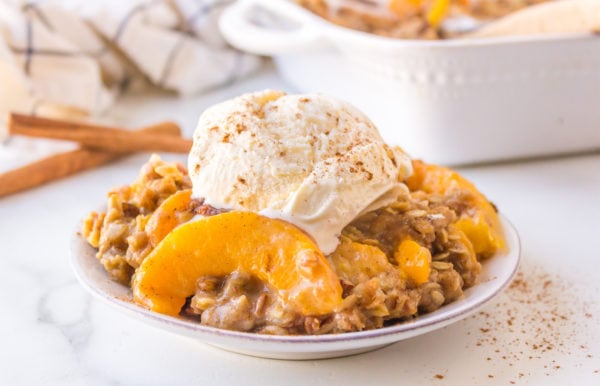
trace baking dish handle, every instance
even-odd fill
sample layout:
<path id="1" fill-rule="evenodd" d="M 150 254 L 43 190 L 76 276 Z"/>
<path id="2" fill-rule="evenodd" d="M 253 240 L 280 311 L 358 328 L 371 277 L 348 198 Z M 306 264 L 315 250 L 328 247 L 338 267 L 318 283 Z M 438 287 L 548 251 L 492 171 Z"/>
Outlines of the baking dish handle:
<path id="1" fill-rule="evenodd" d="M 324 46 L 322 30 L 314 16 L 298 6 L 287 0 L 238 0 L 224 10 L 219 20 L 219 27 L 226 40 L 235 47 L 241 50 L 261 55 L 273 55 L 312 50 Z M 277 29 L 259 25 L 253 22 L 251 18 L 251 12 L 257 8 L 261 8 L 277 16 L 294 22 L 297 26 L 292 29 Z"/>

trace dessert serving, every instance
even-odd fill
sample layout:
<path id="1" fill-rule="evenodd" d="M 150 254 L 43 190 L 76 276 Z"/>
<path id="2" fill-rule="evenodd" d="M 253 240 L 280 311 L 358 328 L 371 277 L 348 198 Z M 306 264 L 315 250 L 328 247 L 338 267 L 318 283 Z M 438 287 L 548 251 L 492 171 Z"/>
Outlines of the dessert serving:
<path id="1" fill-rule="evenodd" d="M 273 90 L 244 95 L 207 109 L 200 118 L 186 169 L 181 164 L 164 162 L 154 154 L 132 184 L 110 191 L 106 211 L 89 213 L 81 232 L 110 276 L 131 289 L 133 300 L 142 308 L 223 329 L 277 335 L 292 335 L 338 333 L 375 329 L 405 321 L 435 310 L 462 297 L 464 289 L 476 285 L 483 261 L 505 247 L 496 208 L 471 183 L 450 169 L 410 159 L 401 149 L 387 146 L 370 120 L 351 105 L 322 95 L 288 95 Z"/>

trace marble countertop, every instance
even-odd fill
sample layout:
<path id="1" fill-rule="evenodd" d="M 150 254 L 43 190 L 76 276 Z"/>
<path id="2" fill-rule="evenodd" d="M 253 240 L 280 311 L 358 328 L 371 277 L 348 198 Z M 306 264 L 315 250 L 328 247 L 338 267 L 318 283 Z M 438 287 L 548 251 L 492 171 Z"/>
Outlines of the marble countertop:
<path id="1" fill-rule="evenodd" d="M 600 236 L 600 154 L 466 168 L 460 170 L 481 188 L 516 226 L 522 239 L 523 261 L 517 281 L 497 299 L 473 316 L 443 329 L 358 356 L 318 361 L 279 361 L 255 358 L 226 352 L 143 324 L 90 297 L 76 280 L 69 265 L 69 240 L 78 221 L 91 209 L 103 202 L 107 189 L 130 182 L 149 155 L 140 154 L 110 165 L 24 193 L 0 199 L 0 291 L 2 343 L 0 347 L 0 385 L 169 385 L 182 384 L 231 385 L 351 385 L 356 384 L 391 385 L 399 384 L 422 385 L 567 384 L 600 385 L 600 277 L 598 240 Z M 181 99 L 167 95 L 134 95 L 126 97 L 111 113 L 111 118 L 129 124 L 143 124 L 165 119 L 176 119 L 190 135 L 200 110 L 212 104 L 241 92 L 265 88 L 288 88 L 273 72 L 267 71 L 251 79 L 197 98 Z M 165 155 L 166 159 L 185 161 L 183 156 Z"/>

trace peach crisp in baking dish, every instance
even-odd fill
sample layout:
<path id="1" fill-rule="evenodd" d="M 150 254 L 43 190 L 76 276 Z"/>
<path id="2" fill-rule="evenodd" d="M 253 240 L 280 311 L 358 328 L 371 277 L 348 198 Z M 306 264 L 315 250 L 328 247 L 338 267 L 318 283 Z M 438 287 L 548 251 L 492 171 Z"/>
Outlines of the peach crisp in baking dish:
<path id="1" fill-rule="evenodd" d="M 462 31 L 467 32 L 477 25 L 483 24 L 529 6 L 549 1 L 547 0 L 296 0 L 297 3 L 316 14 L 338 25 L 383 36 L 406 39 L 441 39 L 459 36 Z"/>
<path id="2" fill-rule="evenodd" d="M 324 334 L 376 329 L 435 310 L 461 297 L 464 289 L 477 284 L 481 260 L 492 257 L 504 244 L 496 209 L 471 183 L 450 169 L 410 159 L 401 149 L 387 146 L 374 126 L 362 113 L 347 103 L 320 95 L 288 95 L 271 90 L 241 96 L 207 109 L 200 118 L 186 170 L 182 165 L 164 162 L 154 154 L 132 184 L 109 191 L 107 211 L 90 213 L 83 224 L 83 236 L 97 251 L 97 257 L 111 277 L 131 287 L 135 303 L 159 313 L 195 320 L 205 325 L 226 329 L 267 334 Z"/>

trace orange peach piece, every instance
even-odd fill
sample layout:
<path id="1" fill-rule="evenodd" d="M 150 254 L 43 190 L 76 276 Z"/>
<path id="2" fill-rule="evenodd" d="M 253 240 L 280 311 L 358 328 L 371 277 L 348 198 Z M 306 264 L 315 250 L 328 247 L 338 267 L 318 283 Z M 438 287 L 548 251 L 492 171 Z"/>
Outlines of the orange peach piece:
<path id="1" fill-rule="evenodd" d="M 375 246 L 355 242 L 344 236 L 342 236 L 339 244 L 335 251 L 328 257 L 334 267 L 336 272 L 340 278 L 348 281 L 354 284 L 358 284 L 387 271 L 398 269 L 389 262 L 384 252 L 379 248 Z"/>
<path id="2" fill-rule="evenodd" d="M 409 190 L 422 190 L 426 192 L 444 195 L 459 190 L 467 190 L 472 196 L 469 203 L 470 209 L 464 212 L 457 222 L 457 227 L 465 233 L 473 245 L 475 252 L 483 257 L 488 257 L 505 246 L 502 234 L 502 230 L 498 216 L 494 207 L 487 199 L 472 183 L 455 171 L 444 167 L 424 163 L 420 161 L 413 161 L 413 175 L 406 180 Z"/>
<path id="3" fill-rule="evenodd" d="M 395 14 L 400 17 L 406 17 L 416 13 L 422 5 L 422 0 L 389 0 L 388 5 L 388 9 L 392 11 Z"/>
<path id="4" fill-rule="evenodd" d="M 152 246 L 156 246 L 166 235 L 179 225 L 187 221 L 193 217 L 193 213 L 185 210 L 189 207 L 191 196 L 191 189 L 176 192 L 163 201 L 159 207 L 152 214 L 145 228 L 149 240 Z"/>
<path id="5" fill-rule="evenodd" d="M 472 267 L 475 265 L 479 264 L 477 258 L 476 252 L 471 241 L 471 240 L 467 234 L 461 230 L 457 228 L 459 231 L 458 233 L 460 242 L 466 247 L 469 259 L 468 264 Z"/>
<path id="6" fill-rule="evenodd" d="M 416 284 L 420 285 L 428 281 L 431 270 L 431 252 L 426 248 L 421 246 L 416 242 L 407 238 L 399 244 L 394 254 L 395 259 L 398 263 L 400 270 L 411 280 Z"/>
<path id="7" fill-rule="evenodd" d="M 238 270 L 250 273 L 267 283 L 278 292 L 282 300 L 304 315 L 321 315 L 333 312 L 342 302 L 342 290 L 339 279 L 329 263 L 312 240 L 298 228 L 284 221 L 267 218 L 251 212 L 233 211 L 182 224 L 164 238 L 138 268 L 132 282 L 135 301 L 157 312 L 177 316 L 188 297 L 194 294 L 197 278 L 204 276 L 224 276 Z"/>
<path id="8" fill-rule="evenodd" d="M 484 257 L 489 257 L 494 254 L 497 250 L 503 248 L 503 241 L 499 233 L 494 226 L 490 226 L 490 223 L 482 213 L 477 213 L 472 217 L 462 217 L 454 223 L 456 228 L 463 232 L 471 243 L 475 253 Z"/>
<path id="9" fill-rule="evenodd" d="M 450 0 L 434 0 L 431 5 L 426 15 L 426 19 L 431 26 L 435 27 L 439 26 L 448 13 L 450 6 Z"/>

